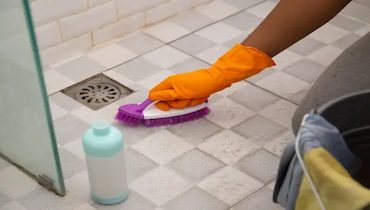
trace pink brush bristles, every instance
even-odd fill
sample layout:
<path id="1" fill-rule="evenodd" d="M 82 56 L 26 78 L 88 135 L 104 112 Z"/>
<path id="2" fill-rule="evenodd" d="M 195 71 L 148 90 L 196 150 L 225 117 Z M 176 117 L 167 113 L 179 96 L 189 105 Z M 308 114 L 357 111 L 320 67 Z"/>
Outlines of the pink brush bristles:
<path id="1" fill-rule="evenodd" d="M 117 120 L 125 124 L 132 126 L 139 126 L 141 122 L 143 122 L 145 126 L 149 127 L 158 126 L 170 125 L 182 123 L 199 119 L 210 113 L 210 109 L 206 107 L 202 109 L 195 112 L 183 115 L 173 117 L 156 119 L 144 119 L 140 117 L 134 116 L 128 113 L 126 113 L 118 112 L 115 118 Z"/>

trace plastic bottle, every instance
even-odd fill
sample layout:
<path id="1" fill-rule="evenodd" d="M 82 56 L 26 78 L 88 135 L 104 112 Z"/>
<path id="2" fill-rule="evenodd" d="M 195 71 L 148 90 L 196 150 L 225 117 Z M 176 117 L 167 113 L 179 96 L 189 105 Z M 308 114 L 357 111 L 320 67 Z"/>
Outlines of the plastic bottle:
<path id="1" fill-rule="evenodd" d="M 94 122 L 90 128 L 84 133 L 82 141 L 85 154 L 90 186 L 91 197 L 95 202 L 106 205 L 110 205 L 119 203 L 125 200 L 128 196 L 129 190 L 128 192 L 126 173 L 124 150 L 124 141 L 121 132 L 106 121 L 103 120 L 99 120 Z"/>

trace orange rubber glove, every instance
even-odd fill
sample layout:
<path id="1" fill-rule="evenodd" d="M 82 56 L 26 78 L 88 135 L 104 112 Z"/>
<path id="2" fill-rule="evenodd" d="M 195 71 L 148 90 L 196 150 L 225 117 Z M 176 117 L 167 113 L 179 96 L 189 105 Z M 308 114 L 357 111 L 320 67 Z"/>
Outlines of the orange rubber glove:
<path id="1" fill-rule="evenodd" d="M 234 83 L 243 80 L 260 72 L 266 68 L 275 65 L 274 61 L 267 55 L 255 48 L 237 44 L 225 54 L 212 66 L 208 69 L 202 69 L 187 73 L 170 76 L 150 91 L 149 98 L 154 101 L 160 101 L 155 105 L 160 109 L 166 111 L 172 108 L 180 109 L 189 106 L 194 106 L 203 103 L 212 94 L 231 86 Z"/>

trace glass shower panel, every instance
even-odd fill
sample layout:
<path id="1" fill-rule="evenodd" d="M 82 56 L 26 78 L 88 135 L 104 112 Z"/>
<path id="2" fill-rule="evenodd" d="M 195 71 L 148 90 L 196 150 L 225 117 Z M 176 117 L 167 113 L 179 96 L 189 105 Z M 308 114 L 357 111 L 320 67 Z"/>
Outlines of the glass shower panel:
<path id="1" fill-rule="evenodd" d="M 28 0 L 0 0 L 0 114 L 0 154 L 45 184 L 52 184 L 52 189 L 60 195 L 65 195 L 65 190 L 58 152 L 44 82 L 29 9 Z"/>

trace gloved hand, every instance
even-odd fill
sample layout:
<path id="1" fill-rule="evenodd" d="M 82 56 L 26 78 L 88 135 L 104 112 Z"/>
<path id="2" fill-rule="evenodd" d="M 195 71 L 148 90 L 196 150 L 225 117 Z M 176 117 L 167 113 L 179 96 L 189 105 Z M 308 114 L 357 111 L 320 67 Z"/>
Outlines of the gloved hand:
<path id="1" fill-rule="evenodd" d="M 216 61 L 216 63 L 208 69 L 201 69 L 193 72 L 171 76 L 152 89 L 149 94 L 149 98 L 154 101 L 160 101 L 155 105 L 162 110 L 167 111 L 171 108 L 179 109 L 200 104 L 207 100 L 210 95 L 231 86 L 234 83 L 245 79 L 258 73 L 268 67 L 275 65 L 274 61 L 269 56 L 254 48 L 238 44 Z"/>

